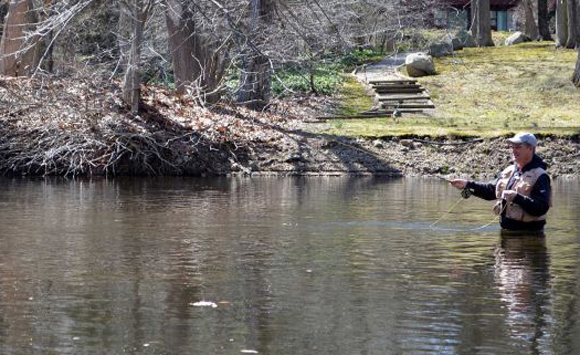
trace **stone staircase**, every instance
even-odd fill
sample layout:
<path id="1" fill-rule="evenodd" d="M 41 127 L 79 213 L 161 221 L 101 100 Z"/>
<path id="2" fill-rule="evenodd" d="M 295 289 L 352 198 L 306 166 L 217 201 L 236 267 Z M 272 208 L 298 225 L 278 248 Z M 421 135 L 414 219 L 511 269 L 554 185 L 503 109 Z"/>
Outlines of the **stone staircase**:
<path id="1" fill-rule="evenodd" d="M 367 82 L 372 88 L 376 94 L 376 98 L 379 104 L 377 113 L 384 109 L 385 113 L 389 112 L 393 115 L 400 115 L 404 113 L 420 113 L 427 109 L 434 109 L 435 106 L 425 88 L 418 84 L 416 80 L 412 79 L 394 79 L 391 77 L 382 79 L 374 79 Z"/>

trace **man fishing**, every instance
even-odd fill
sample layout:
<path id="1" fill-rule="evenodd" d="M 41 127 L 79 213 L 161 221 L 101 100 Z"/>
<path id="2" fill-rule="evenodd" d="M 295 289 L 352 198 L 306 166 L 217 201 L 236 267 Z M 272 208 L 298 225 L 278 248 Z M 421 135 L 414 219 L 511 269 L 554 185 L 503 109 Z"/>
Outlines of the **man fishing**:
<path id="1" fill-rule="evenodd" d="M 507 140 L 513 155 L 514 164 L 502 171 L 499 177 L 488 183 L 479 182 L 460 179 L 454 179 L 449 181 L 451 185 L 459 189 L 470 192 L 474 195 L 483 199 L 490 200 L 499 199 L 494 208 L 494 212 L 501 215 L 500 224 L 503 229 L 513 231 L 542 231 L 546 222 L 546 215 L 551 203 L 551 193 L 550 178 L 546 171 L 547 165 L 536 153 L 537 138 L 532 133 L 520 133 Z"/>

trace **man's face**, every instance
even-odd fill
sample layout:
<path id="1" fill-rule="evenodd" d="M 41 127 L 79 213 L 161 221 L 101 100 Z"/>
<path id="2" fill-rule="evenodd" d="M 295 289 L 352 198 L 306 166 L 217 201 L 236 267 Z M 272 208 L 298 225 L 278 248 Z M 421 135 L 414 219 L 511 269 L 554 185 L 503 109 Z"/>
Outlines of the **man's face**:
<path id="1" fill-rule="evenodd" d="M 521 143 L 509 143 L 509 146 L 512 152 L 515 161 L 520 165 L 528 163 L 532 159 L 534 152 L 533 146 L 527 144 Z"/>

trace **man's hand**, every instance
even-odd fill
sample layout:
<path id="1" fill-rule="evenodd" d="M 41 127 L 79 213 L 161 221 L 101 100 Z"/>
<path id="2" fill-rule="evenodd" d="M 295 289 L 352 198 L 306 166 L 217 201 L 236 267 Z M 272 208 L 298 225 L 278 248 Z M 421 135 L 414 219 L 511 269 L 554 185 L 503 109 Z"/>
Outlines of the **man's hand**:
<path id="1" fill-rule="evenodd" d="M 465 189 L 465 188 L 467 184 L 467 180 L 461 179 L 454 179 L 449 181 L 449 183 L 454 187 L 461 190 Z"/>
<path id="2" fill-rule="evenodd" d="M 512 203 L 514 199 L 518 194 L 515 190 L 504 190 L 502 193 L 502 199 L 504 199 L 508 202 Z"/>

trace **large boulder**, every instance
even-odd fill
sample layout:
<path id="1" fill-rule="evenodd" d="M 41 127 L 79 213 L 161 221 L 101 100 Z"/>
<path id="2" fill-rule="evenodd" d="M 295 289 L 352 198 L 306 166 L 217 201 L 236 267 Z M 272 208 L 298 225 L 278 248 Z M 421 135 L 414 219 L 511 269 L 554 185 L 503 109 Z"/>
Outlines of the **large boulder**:
<path id="1" fill-rule="evenodd" d="M 464 46 L 460 38 L 456 36 L 453 36 L 449 35 L 444 38 L 444 41 L 450 43 L 454 51 L 463 49 L 465 47 Z"/>
<path id="2" fill-rule="evenodd" d="M 429 54 L 434 57 L 441 57 L 447 55 L 449 55 L 453 53 L 453 46 L 451 42 L 443 41 L 445 42 L 439 42 L 431 44 L 429 48 Z"/>
<path id="3" fill-rule="evenodd" d="M 530 38 L 522 32 L 518 31 L 519 32 L 516 32 L 505 40 L 505 44 L 506 46 L 513 45 L 530 41 Z"/>
<path id="4" fill-rule="evenodd" d="M 432 57 L 426 53 L 421 52 L 409 54 L 406 58 L 405 62 L 406 66 L 407 74 L 412 77 L 417 77 L 436 74 L 434 63 Z"/>
<path id="5" fill-rule="evenodd" d="M 475 38 L 465 30 L 460 30 L 455 37 L 460 41 L 464 48 L 465 47 L 476 47 L 477 45 Z"/>

